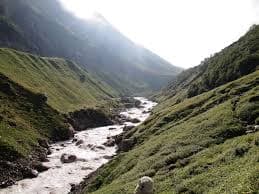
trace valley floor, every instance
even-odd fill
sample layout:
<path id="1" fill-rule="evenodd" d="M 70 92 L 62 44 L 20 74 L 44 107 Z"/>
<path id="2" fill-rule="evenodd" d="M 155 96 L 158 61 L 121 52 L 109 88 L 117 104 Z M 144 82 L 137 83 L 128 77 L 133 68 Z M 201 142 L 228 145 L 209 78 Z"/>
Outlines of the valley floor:
<path id="1" fill-rule="evenodd" d="M 119 113 L 129 119 L 138 119 L 140 122 L 134 123 L 128 121 L 120 125 L 113 125 L 91 129 L 77 133 L 74 138 L 68 141 L 56 143 L 51 146 L 51 150 L 52 154 L 47 157 L 49 161 L 42 164 L 50 169 L 40 174 L 37 178 L 23 180 L 8 188 L 0 190 L 0 194 L 14 194 L 35 193 L 40 194 L 51 193 L 55 193 L 59 194 L 64 193 L 68 193 L 73 185 L 79 184 L 88 174 L 94 171 L 102 165 L 110 160 L 116 153 L 117 147 L 115 144 L 106 146 L 106 142 L 111 140 L 115 136 L 123 132 L 123 128 L 126 126 L 134 126 L 138 125 L 145 120 L 149 115 L 149 111 L 157 104 L 142 98 L 135 98 L 141 101 L 140 108 L 131 108 Z M 75 162 L 69 163 L 62 163 L 61 160 L 63 154 L 75 155 L 77 159 Z"/>

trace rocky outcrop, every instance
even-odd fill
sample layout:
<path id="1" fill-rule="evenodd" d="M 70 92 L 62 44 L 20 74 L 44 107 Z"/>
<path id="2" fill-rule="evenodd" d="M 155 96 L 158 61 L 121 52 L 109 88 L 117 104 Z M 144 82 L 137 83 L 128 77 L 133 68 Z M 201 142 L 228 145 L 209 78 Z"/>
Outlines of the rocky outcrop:
<path id="1" fill-rule="evenodd" d="M 118 151 L 126 152 L 130 150 L 137 142 L 137 139 L 135 138 L 132 138 L 128 139 L 122 139 L 120 143 L 118 145 Z"/>
<path id="2" fill-rule="evenodd" d="M 32 168 L 38 171 L 39 172 L 43 172 L 48 170 L 50 168 L 46 166 L 44 166 L 41 162 L 37 161 L 33 161 L 35 162 L 32 162 Z"/>
<path id="3" fill-rule="evenodd" d="M 24 167 L 23 177 L 26 178 L 36 178 L 38 176 L 39 172 L 37 170 L 27 167 L 25 169 Z"/>
<path id="4" fill-rule="evenodd" d="M 103 126 L 112 125 L 113 123 L 109 117 L 106 114 L 99 110 L 93 109 L 83 109 L 81 110 L 69 113 L 68 117 L 68 121 L 73 127 L 76 131 L 82 131 L 90 128 L 94 128 Z"/>

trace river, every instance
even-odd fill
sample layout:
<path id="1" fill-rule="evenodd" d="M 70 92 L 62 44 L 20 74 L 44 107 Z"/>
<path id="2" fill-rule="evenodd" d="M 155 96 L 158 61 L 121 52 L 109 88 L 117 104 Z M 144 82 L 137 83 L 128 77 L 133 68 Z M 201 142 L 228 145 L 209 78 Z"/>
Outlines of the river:
<path id="1" fill-rule="evenodd" d="M 125 125 L 134 125 L 136 126 L 140 124 L 148 118 L 150 114 L 149 111 L 157 104 L 142 97 L 137 97 L 134 99 L 141 100 L 141 108 L 131 108 L 119 113 L 132 119 L 137 118 L 142 122 L 135 124 L 126 121 L 123 125 L 114 125 L 96 128 L 80 132 L 75 135 L 75 139 L 81 140 L 82 144 L 78 145 L 72 140 L 61 142 L 51 145 L 52 154 L 48 156 L 49 162 L 42 163 L 46 166 L 50 168 L 49 170 L 39 174 L 38 178 L 20 180 L 14 185 L 5 189 L 0 190 L 0 194 L 64 194 L 69 192 L 72 184 L 79 184 L 87 175 L 96 170 L 101 166 L 109 161 L 112 156 L 116 155 L 117 146 L 107 147 L 103 145 L 107 140 L 108 138 L 122 133 Z M 69 154 L 76 155 L 78 159 L 75 163 L 63 164 L 60 160 L 62 154 Z"/>

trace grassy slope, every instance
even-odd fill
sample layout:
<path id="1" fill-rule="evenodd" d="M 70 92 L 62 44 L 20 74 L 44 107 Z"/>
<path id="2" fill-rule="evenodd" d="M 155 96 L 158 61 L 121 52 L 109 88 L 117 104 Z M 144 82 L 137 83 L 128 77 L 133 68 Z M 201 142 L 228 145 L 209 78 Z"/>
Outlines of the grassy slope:
<path id="1" fill-rule="evenodd" d="M 64 117 L 59 113 L 48 105 L 46 103 L 42 95 L 33 93 L 26 89 L 20 86 L 1 74 L 0 75 L 0 154 L 0 160 L 15 160 L 21 157 L 27 157 L 38 144 L 38 139 L 50 139 L 55 141 L 60 140 L 66 140 L 69 136 L 68 126 Z"/>
<path id="2" fill-rule="evenodd" d="M 192 98 L 186 99 L 176 105 L 174 100 L 161 103 L 155 110 L 153 115 L 141 126 L 132 130 L 124 136 L 128 138 L 137 138 L 137 145 L 129 152 L 120 154 L 106 166 L 101 169 L 99 174 L 84 191 L 86 193 L 103 194 L 101 193 L 114 194 L 128 194 L 132 193 L 139 177 L 146 175 L 153 177 L 155 182 L 156 193 L 164 194 L 169 193 L 256 193 L 259 189 L 258 181 L 259 177 L 259 132 L 250 134 L 246 134 L 246 126 L 250 124 L 254 124 L 259 122 L 259 103 L 258 99 L 259 93 L 259 70 L 235 81 L 229 83 L 215 89 Z"/>
<path id="3" fill-rule="evenodd" d="M 107 100 L 117 95 L 116 91 L 100 81 L 94 78 L 85 70 L 84 70 L 74 63 L 56 58 L 45 58 L 9 49 L 1 48 L 0 51 L 0 72 L 21 85 L 34 92 L 46 94 L 48 98 L 48 103 L 57 110 L 64 112 L 70 111 L 84 107 L 93 107 L 101 105 Z"/>

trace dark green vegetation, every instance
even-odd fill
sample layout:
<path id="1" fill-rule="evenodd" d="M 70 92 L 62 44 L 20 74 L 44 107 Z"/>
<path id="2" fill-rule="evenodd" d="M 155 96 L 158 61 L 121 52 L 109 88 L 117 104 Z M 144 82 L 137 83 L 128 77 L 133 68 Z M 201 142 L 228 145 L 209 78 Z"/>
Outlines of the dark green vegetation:
<path id="1" fill-rule="evenodd" d="M 202 93 L 210 90 L 216 87 L 243 76 L 255 71 L 258 66 L 259 62 L 259 25 L 254 25 L 246 34 L 237 41 L 213 56 L 204 60 L 199 66 L 186 70 L 176 77 L 172 83 L 162 91 L 161 97 L 164 99 L 169 98 L 175 95 L 179 95 L 179 90 L 183 95 L 179 99 L 186 97 L 192 97 Z"/>
<path id="2" fill-rule="evenodd" d="M 115 91 L 106 84 L 98 80 L 92 76 L 85 70 L 73 62 L 55 58 L 45 58 L 9 49 L 0 49 L 0 72 L 21 85 L 30 90 L 37 93 L 41 93 L 47 96 L 49 105 L 62 112 L 73 111 L 85 107 L 94 107 L 103 105 L 118 95 Z"/>
<path id="3" fill-rule="evenodd" d="M 94 20 L 84 21 L 76 18 L 62 9 L 57 0 L 2 0 L 0 4 L 0 15 L 2 15 L 2 22 L 5 28 L 1 33 L 0 46 L 5 47 L 9 47 L 38 54 L 39 56 L 59 57 L 71 60 L 76 62 L 97 76 L 118 91 L 124 94 L 149 92 L 152 90 L 158 90 L 168 82 L 175 75 L 180 72 L 180 69 L 173 66 L 156 55 L 145 49 L 136 45 L 121 34 L 101 16 L 97 15 Z"/>
<path id="4" fill-rule="evenodd" d="M 38 139 L 49 139 L 54 141 L 58 141 L 68 139 L 71 135 L 69 131 L 68 126 L 64 117 L 46 103 L 47 99 L 43 94 L 34 93 L 20 86 L 1 74 L 0 75 L 0 149 L 0 160 L 14 161 L 21 157 L 27 157 L 38 145 Z"/>
<path id="5" fill-rule="evenodd" d="M 259 77 L 258 64 L 259 26 L 254 26 L 244 37 L 211 58 L 206 60 L 202 65 L 184 72 L 180 76 L 156 97 L 160 102 L 149 119 L 140 126 L 123 134 L 123 140 L 134 142 L 129 152 L 122 152 L 108 164 L 99 170 L 98 174 L 89 179 L 87 186 L 83 189 L 83 193 L 106 194 L 131 194 L 139 178 L 145 175 L 150 176 L 154 179 L 156 192 L 160 194 L 189 193 L 257 193 L 259 189 L 259 130 L 254 130 L 254 126 L 259 124 Z"/>

